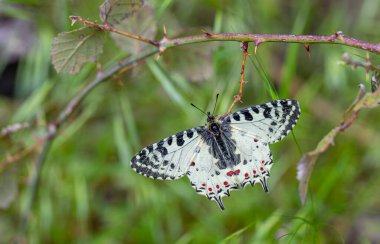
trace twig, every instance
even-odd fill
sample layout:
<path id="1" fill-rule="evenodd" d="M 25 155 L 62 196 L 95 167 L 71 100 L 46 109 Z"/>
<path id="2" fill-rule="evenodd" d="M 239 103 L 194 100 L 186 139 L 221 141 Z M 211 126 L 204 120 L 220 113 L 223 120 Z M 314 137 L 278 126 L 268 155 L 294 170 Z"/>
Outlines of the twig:
<path id="1" fill-rule="evenodd" d="M 79 21 L 86 25 L 90 25 L 94 27 L 101 29 L 99 30 L 104 30 L 116 33 L 133 39 L 151 44 L 155 46 L 156 46 L 160 45 L 156 42 L 146 38 L 126 32 L 118 30 L 114 28 L 109 25 L 105 25 L 99 24 L 93 21 L 86 20 L 79 16 L 71 16 L 69 17 L 74 23 L 77 21 Z"/>
<path id="2" fill-rule="evenodd" d="M 235 95 L 233 103 L 231 105 L 228 110 L 225 114 L 221 116 L 221 118 L 225 117 L 228 114 L 230 114 L 233 108 L 237 102 L 241 101 L 243 90 L 243 86 L 245 82 L 244 77 L 245 70 L 246 58 L 248 54 L 248 44 L 247 42 L 243 42 L 242 45 L 243 53 L 241 70 L 240 75 L 240 84 L 239 93 L 236 95 Z"/>
<path id="3" fill-rule="evenodd" d="M 370 71 L 368 70 L 379 71 L 380 71 L 380 67 L 376 66 L 371 63 L 369 59 L 368 59 L 364 62 L 353 60 L 351 56 L 347 53 L 344 53 L 342 56 L 342 61 L 346 64 L 352 66 L 353 68 L 360 67 L 364 68 L 368 73 Z"/>

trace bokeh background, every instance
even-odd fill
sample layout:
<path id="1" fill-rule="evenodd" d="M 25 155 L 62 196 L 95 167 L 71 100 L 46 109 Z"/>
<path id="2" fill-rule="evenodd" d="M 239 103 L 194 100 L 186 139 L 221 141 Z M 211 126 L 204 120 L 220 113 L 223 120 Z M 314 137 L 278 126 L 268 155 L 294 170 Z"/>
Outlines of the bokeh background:
<path id="1" fill-rule="evenodd" d="M 76 112 L 62 128 L 49 153 L 43 168 L 37 195 L 25 232 L 19 233 L 20 213 L 25 205 L 25 193 L 39 148 L 35 143 L 44 134 L 44 126 L 57 116 L 75 94 L 96 75 L 96 64 L 87 64 L 77 75 L 57 74 L 51 64 L 51 41 L 60 32 L 75 29 L 82 25 L 71 26 L 68 16 L 77 15 L 93 20 L 99 20 L 98 8 L 102 1 L 19 0 L 0 2 L 0 128 L 18 122 L 28 122 L 30 127 L 13 134 L 10 139 L 0 138 L 1 186 L 0 203 L 8 205 L 0 210 L 0 242 L 17 239 L 32 243 L 207 243 L 223 242 L 240 243 L 267 242 L 304 243 L 380 243 L 380 196 L 379 109 L 365 110 L 350 128 L 336 138 L 335 145 L 320 158 L 311 178 L 308 198 L 304 207 L 300 204 L 296 175 L 297 163 L 303 153 L 312 150 L 323 137 L 340 122 L 343 114 L 355 98 L 358 91 L 358 84 L 363 83 L 370 90 L 369 78 L 364 69 L 353 69 L 340 61 L 345 51 L 354 59 L 365 63 L 366 52 L 336 45 L 312 45 L 310 58 L 302 45 L 273 43 L 260 45 L 257 55 L 248 60 L 246 68 L 246 84 L 240 108 L 254 104 L 259 104 L 272 100 L 265 82 L 271 80 L 280 97 L 300 100 L 302 115 L 292 135 L 271 147 L 275 162 L 269 180 L 269 194 L 264 193 L 259 185 L 232 192 L 231 197 L 224 199 L 226 210 L 221 212 L 216 203 L 196 194 L 186 178 L 170 182 L 152 180 L 136 174 L 129 166 L 130 158 L 143 147 L 184 129 L 204 124 L 206 118 L 188 104 L 191 102 L 208 111 L 212 108 L 216 94 L 220 93 L 219 114 L 226 111 L 238 90 L 242 51 L 238 42 L 203 43 L 169 50 L 159 59 L 153 59 L 116 79 L 112 79 L 98 87 L 88 95 Z M 166 27 L 169 37 L 185 36 L 200 33 L 205 30 L 217 33 L 260 33 L 329 35 L 341 30 L 346 35 L 371 42 L 379 42 L 380 1 L 368 0 L 306 0 L 283 1 L 279 0 L 257 1 L 244 0 L 232 1 L 199 0 L 195 1 L 151 0 L 158 31 L 156 38 L 162 38 L 162 28 Z M 108 37 L 104 53 L 99 61 L 102 67 L 108 67 L 127 55 Z M 4 161 L 26 148 L 31 148 L 30 152 L 19 160 L 4 166 Z M 372 64 L 379 65 L 379 56 L 370 54 Z"/>

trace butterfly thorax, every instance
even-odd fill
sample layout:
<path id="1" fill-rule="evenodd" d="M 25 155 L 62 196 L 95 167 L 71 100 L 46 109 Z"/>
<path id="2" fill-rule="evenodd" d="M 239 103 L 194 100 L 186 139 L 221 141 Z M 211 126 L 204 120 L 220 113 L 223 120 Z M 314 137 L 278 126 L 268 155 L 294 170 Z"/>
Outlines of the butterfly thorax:
<path id="1" fill-rule="evenodd" d="M 236 149 L 235 142 L 231 139 L 230 132 L 230 126 L 227 124 L 222 122 L 209 113 L 208 112 L 207 125 L 207 129 L 202 135 L 206 143 L 209 147 L 210 154 L 217 160 L 216 166 L 220 169 L 232 168 L 235 164 L 236 166 L 240 161 L 240 157 L 236 153 Z"/>

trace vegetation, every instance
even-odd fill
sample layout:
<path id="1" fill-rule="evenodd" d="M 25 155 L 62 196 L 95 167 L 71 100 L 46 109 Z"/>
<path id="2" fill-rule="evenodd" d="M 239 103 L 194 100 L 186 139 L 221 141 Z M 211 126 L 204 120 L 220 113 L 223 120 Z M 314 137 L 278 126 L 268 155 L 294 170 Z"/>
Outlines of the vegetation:
<path id="1" fill-rule="evenodd" d="M 376 227 L 380 225 L 378 187 L 380 183 L 379 152 L 376 148 L 379 143 L 378 108 L 380 97 L 378 88 L 380 43 L 377 23 L 380 16 L 380 2 L 370 0 L 354 1 L 250 1 L 246 0 L 232 1 L 115 1 L 63 1 L 20 0 L 0 3 L 1 32 L 0 86 L 4 88 L 9 71 L 16 85 L 0 98 L 0 234 L 1 241 L 66 243 L 71 242 L 184 243 L 229 242 L 236 243 L 299 242 L 303 243 L 346 242 L 380 242 Z M 298 99 L 302 112 L 293 134 L 281 142 L 271 146 L 274 159 L 267 195 L 258 185 L 230 193 L 232 197 L 224 199 L 226 210 L 222 212 L 216 204 L 195 193 L 186 177 L 172 182 L 151 180 L 135 173 L 128 165 L 132 156 L 143 147 L 179 131 L 205 123 L 205 119 L 190 103 L 211 111 L 217 92 L 220 96 L 217 112 L 223 115 L 235 101 L 234 110 L 280 98 Z M 244 77 L 240 76 L 243 58 L 245 65 Z M 243 33 L 247 35 L 229 35 L 225 33 Z M 242 86 L 242 96 L 236 96 Z"/>

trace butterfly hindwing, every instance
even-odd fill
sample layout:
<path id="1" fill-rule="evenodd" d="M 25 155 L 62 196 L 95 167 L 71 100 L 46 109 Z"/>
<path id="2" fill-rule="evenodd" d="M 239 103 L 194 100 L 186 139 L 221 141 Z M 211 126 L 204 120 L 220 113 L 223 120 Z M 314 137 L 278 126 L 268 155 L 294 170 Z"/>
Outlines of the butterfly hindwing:
<path id="1" fill-rule="evenodd" d="M 250 135 L 254 136 L 262 141 L 270 143 L 274 143 L 283 139 L 293 128 L 298 119 L 300 112 L 299 104 L 296 100 L 285 99 L 283 100 L 277 100 L 260 105 L 250 107 L 236 112 L 225 117 L 223 121 L 230 124 L 232 128 L 243 131 Z"/>
<path id="2" fill-rule="evenodd" d="M 229 191 L 245 187 L 248 183 L 252 185 L 256 183 L 260 183 L 265 191 L 268 191 L 266 180 L 269 176 L 269 172 L 272 165 L 272 156 L 270 152 L 268 144 L 246 135 L 239 131 L 232 131 L 230 140 L 236 147 L 234 152 L 237 156 L 238 160 L 232 168 L 218 168 L 218 160 L 212 156 L 204 140 L 198 145 L 197 152 L 190 165 L 187 175 L 190 180 L 191 184 L 197 193 L 205 196 L 211 200 L 216 201 L 221 209 L 225 209 L 221 198 L 231 195 Z"/>
<path id="3" fill-rule="evenodd" d="M 155 179 L 172 180 L 180 178 L 186 173 L 192 157 L 193 157 L 195 148 L 200 142 L 200 137 L 199 133 L 205 129 L 201 126 L 180 132 L 144 148 L 131 159 L 131 167 L 139 174 Z"/>
<path id="4" fill-rule="evenodd" d="M 234 174 L 238 180 L 239 184 L 243 187 L 247 186 L 249 182 L 252 185 L 259 183 L 261 184 L 265 192 L 268 192 L 266 181 L 269 176 L 269 172 L 272 166 L 272 155 L 269 148 L 268 143 L 262 141 L 244 132 L 231 128 L 231 137 L 232 141 L 236 143 L 236 153 L 240 155 L 240 160 L 239 164 L 234 167 L 228 174 Z"/>
<path id="5" fill-rule="evenodd" d="M 193 187 L 199 195 L 200 194 L 206 196 L 208 199 L 216 201 L 221 209 L 224 209 L 224 206 L 222 202 L 222 197 L 228 195 L 231 190 L 239 188 L 239 186 L 235 179 L 231 179 L 231 177 L 227 177 L 227 173 L 228 169 L 219 169 L 217 166 L 217 159 L 213 157 L 209 150 L 209 148 L 204 140 L 203 140 L 198 147 L 196 155 L 190 165 L 187 175 Z"/>

